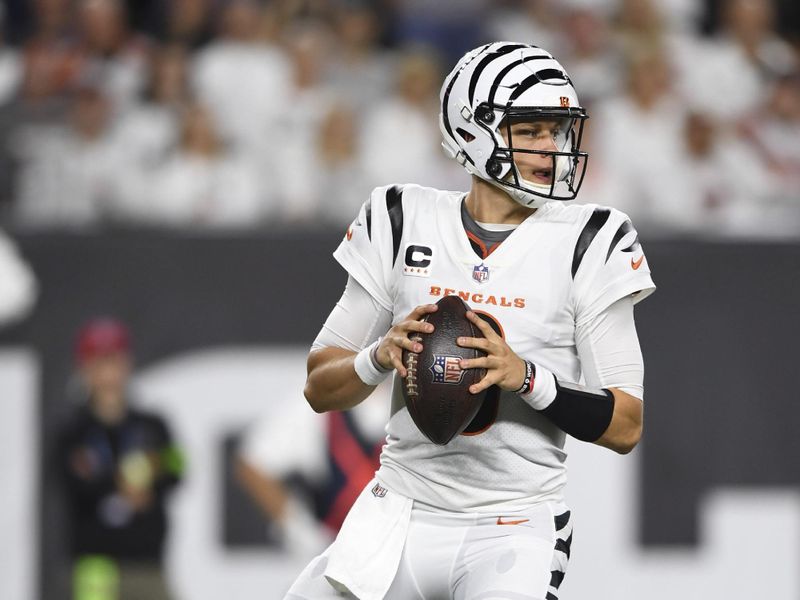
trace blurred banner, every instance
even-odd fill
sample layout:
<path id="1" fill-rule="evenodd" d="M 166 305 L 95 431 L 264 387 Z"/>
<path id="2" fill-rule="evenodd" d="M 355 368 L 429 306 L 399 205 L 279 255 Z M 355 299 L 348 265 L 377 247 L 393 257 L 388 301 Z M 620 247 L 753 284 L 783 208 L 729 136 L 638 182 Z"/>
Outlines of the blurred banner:
<path id="1" fill-rule="evenodd" d="M 266 528 L 255 511 L 232 509 L 231 445 L 247 426 L 258 418 L 281 419 L 288 403 L 301 403 L 307 349 L 344 286 L 345 274 L 330 257 L 340 233 L 314 232 L 237 237 L 117 232 L 93 236 L 60 234 L 17 235 L 17 241 L 39 277 L 42 292 L 35 314 L 26 322 L 0 335 L 0 427 L 6 485 L 19 493 L 3 494 L 0 598 L 63 599 L 70 579 L 65 550 L 64 511 L 55 474 L 53 434 L 75 401 L 71 394 L 74 335 L 82 322 L 98 314 L 114 314 L 130 324 L 137 367 L 136 390 L 142 404 L 167 416 L 188 458 L 186 482 L 173 499 L 167 571 L 180 600 L 280 598 L 306 558 L 286 554 L 266 536 L 241 534 Z M 646 421 L 643 445 L 630 456 L 619 457 L 603 449 L 571 441 L 569 500 L 576 518 L 572 563 L 564 584 L 563 598 L 742 600 L 757 597 L 786 600 L 800 598 L 800 441 L 790 425 L 800 421 L 796 376 L 796 335 L 800 328 L 800 245 L 787 244 L 754 245 L 671 241 L 645 244 L 659 291 L 637 309 L 637 322 L 646 362 Z"/>

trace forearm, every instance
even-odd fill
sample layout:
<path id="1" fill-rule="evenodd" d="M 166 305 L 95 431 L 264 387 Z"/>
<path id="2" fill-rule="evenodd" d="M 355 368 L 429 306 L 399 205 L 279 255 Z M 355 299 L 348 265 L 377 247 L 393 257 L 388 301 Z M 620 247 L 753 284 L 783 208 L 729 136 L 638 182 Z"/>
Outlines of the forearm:
<path id="1" fill-rule="evenodd" d="M 533 408 L 541 413 L 566 433 L 579 440 L 598 444 L 622 454 L 630 452 L 640 439 L 642 419 L 642 401 L 616 388 L 602 388 L 592 389 L 560 381 L 550 372 L 539 366 L 531 365 L 536 374 L 532 386 L 521 392 L 520 397 Z"/>
<path id="2" fill-rule="evenodd" d="M 289 496 L 283 484 L 278 480 L 268 476 L 258 470 L 241 457 L 236 459 L 236 475 L 239 482 L 256 502 L 268 518 L 282 523 L 285 517 Z"/>
<path id="3" fill-rule="evenodd" d="M 357 353 L 343 348 L 333 347 L 327 347 L 312 350 L 308 359 L 308 375 L 304 391 L 305 396 L 313 410 L 319 413 L 335 410 L 345 410 L 351 408 L 362 402 L 376 387 L 365 384 L 357 374 L 354 365 L 354 361 Z"/>
<path id="4" fill-rule="evenodd" d="M 609 388 L 614 396 L 614 409 L 610 424 L 601 437 L 594 442 L 599 445 L 610 449 L 621 454 L 627 454 L 637 445 L 641 438 L 643 422 L 643 402 L 639 399 L 616 388 Z"/>
<path id="5" fill-rule="evenodd" d="M 629 299 L 622 299 L 610 307 L 591 322 L 576 329 L 576 340 L 586 387 L 559 380 L 546 369 L 538 365 L 532 368 L 535 373 L 533 386 L 523 391 L 521 397 L 534 408 L 540 411 L 562 430 L 579 440 L 594 443 L 624 454 L 630 452 L 640 440 L 642 429 L 642 381 L 643 371 L 641 355 L 633 321 L 632 304 Z"/>

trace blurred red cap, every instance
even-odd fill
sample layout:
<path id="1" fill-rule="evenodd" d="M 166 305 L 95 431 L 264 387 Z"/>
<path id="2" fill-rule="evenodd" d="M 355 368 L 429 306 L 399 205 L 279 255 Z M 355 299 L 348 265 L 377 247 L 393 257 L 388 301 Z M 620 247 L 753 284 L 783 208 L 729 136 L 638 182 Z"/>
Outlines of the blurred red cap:
<path id="1" fill-rule="evenodd" d="M 78 362 L 82 363 L 95 358 L 115 353 L 128 353 L 130 349 L 130 335 L 127 326 L 119 320 L 111 318 L 98 318 L 90 321 L 82 327 L 78 335 L 76 349 L 76 358 Z"/>

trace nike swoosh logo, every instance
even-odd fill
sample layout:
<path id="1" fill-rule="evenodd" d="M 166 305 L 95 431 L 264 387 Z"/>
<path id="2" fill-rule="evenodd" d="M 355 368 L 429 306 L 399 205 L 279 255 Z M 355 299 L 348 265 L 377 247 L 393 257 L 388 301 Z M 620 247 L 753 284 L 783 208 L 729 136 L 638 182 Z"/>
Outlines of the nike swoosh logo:
<path id="1" fill-rule="evenodd" d="M 632 269 L 637 270 L 641 265 L 645 255 L 641 255 L 638 260 L 634 261 L 633 257 L 632 259 L 631 257 L 631 265 Z"/>
<path id="2" fill-rule="evenodd" d="M 499 525 L 517 525 L 528 522 L 530 519 L 508 520 L 503 520 L 503 517 L 498 517 L 496 524 Z"/>

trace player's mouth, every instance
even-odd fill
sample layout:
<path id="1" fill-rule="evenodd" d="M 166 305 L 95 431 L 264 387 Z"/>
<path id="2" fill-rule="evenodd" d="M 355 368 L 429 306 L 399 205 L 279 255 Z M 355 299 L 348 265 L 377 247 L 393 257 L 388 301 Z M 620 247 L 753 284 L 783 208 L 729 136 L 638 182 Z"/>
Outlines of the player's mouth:
<path id="1" fill-rule="evenodd" d="M 535 183 L 550 184 L 553 179 L 553 168 L 544 168 L 542 169 L 536 169 L 532 171 L 531 180 Z"/>

